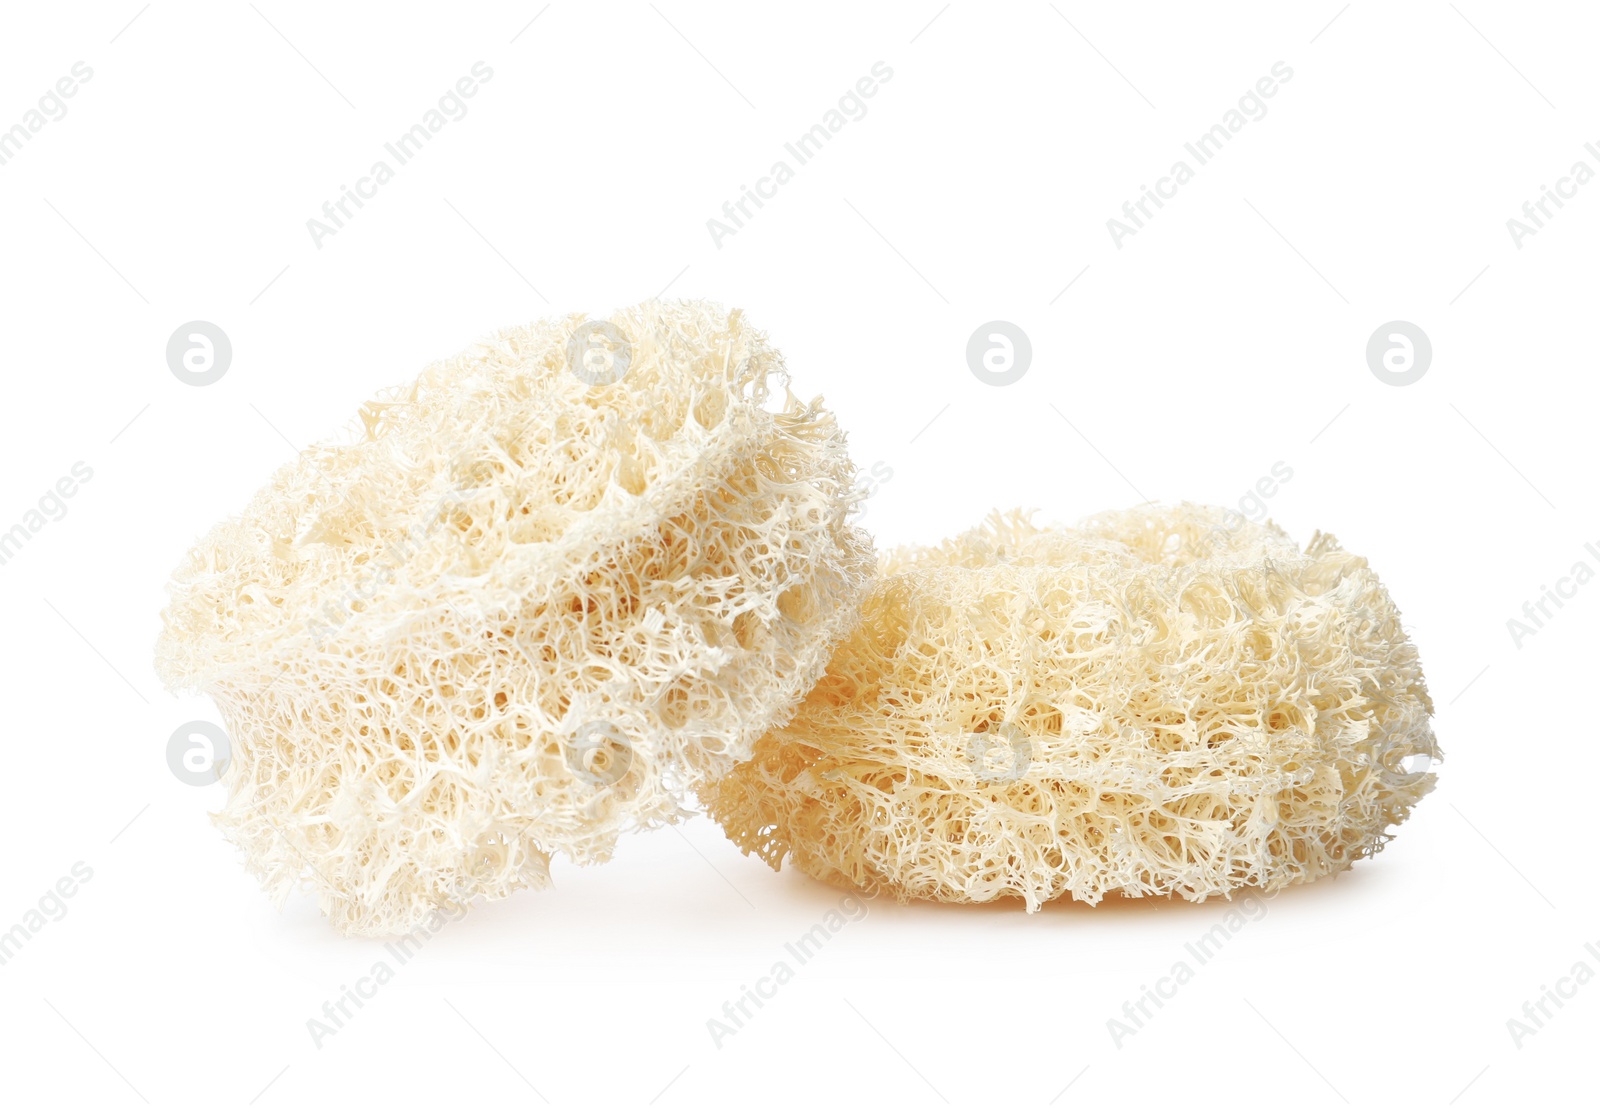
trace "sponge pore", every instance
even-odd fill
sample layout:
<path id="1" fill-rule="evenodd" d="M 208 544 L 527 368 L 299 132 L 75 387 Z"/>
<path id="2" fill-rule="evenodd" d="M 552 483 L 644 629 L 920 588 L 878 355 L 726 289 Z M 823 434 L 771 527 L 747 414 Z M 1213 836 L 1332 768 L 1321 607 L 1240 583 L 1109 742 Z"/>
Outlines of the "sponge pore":
<path id="1" fill-rule="evenodd" d="M 582 863 L 607 860 L 620 833 L 680 820 L 695 789 L 749 755 L 756 738 L 788 718 L 852 622 L 873 568 L 870 539 L 849 521 L 859 495 L 843 437 L 827 410 L 789 394 L 782 356 L 738 312 L 701 302 L 647 303 L 595 322 L 576 315 L 500 332 L 364 406 L 349 441 L 315 446 L 281 469 L 240 516 L 213 528 L 174 573 L 156 663 L 167 683 L 212 694 L 233 740 L 226 805 L 214 818 L 275 897 L 310 879 L 334 925 L 347 932 L 392 933 L 412 928 L 434 911 L 546 884 L 553 853 Z"/>
<path id="2" fill-rule="evenodd" d="M 1379 850 L 1435 779 L 1409 757 L 1439 758 L 1423 676 L 1392 601 L 1366 562 L 1319 533 L 1302 553 L 1276 526 L 1249 523 L 1236 513 L 1186 504 L 1102 515 L 1073 530 L 1037 528 L 1019 513 L 1001 517 L 935 548 L 894 551 L 864 602 L 864 614 L 794 718 L 758 743 L 752 759 L 701 792 L 734 843 L 779 869 L 786 858 L 812 876 L 846 887 L 956 903 L 1020 897 L 1030 911 L 1061 895 L 1094 904 L 1106 896 L 1179 896 L 1196 901 L 1248 887 L 1269 891 L 1334 873 Z"/>

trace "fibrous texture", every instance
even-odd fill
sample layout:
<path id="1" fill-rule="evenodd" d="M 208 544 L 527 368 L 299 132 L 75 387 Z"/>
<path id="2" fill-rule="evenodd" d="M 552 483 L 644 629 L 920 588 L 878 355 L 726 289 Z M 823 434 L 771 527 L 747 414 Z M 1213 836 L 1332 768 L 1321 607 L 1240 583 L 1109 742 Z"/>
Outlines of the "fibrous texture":
<path id="1" fill-rule="evenodd" d="M 854 618 L 873 566 L 869 539 L 849 522 L 855 472 L 830 414 L 789 394 L 782 357 L 741 315 L 707 303 L 648 303 L 597 322 L 576 315 L 498 333 L 365 406 L 349 441 L 314 447 L 280 470 L 243 513 L 207 534 L 174 575 L 157 664 L 169 684 L 210 692 L 223 715 L 234 747 L 219 824 L 275 895 L 309 879 L 335 925 L 350 932 L 390 933 L 414 927 L 432 910 L 545 884 L 552 853 L 580 862 L 605 861 L 621 833 L 680 819 L 694 790 L 748 755 L 756 738 L 787 719 Z"/>
<path id="2" fill-rule="evenodd" d="M 1440 757 L 1429 723 L 1431 702 L 1396 608 L 1366 562 L 1319 533 L 1302 552 L 1281 531 L 1218 509 L 1185 505 L 1103 515 L 1070 530 L 1037 528 L 1021 515 L 1002 516 L 939 547 L 891 552 L 864 603 L 864 616 L 792 720 L 758 742 L 754 757 L 702 793 L 734 843 L 778 868 L 786 858 L 816 878 L 871 892 L 960 903 L 1020 896 L 1030 910 L 1060 895 L 1095 904 L 1108 894 L 1204 898 L 1247 887 L 1268 891 L 1336 872 L 1379 850 L 1434 780 L 1415 756 Z"/>

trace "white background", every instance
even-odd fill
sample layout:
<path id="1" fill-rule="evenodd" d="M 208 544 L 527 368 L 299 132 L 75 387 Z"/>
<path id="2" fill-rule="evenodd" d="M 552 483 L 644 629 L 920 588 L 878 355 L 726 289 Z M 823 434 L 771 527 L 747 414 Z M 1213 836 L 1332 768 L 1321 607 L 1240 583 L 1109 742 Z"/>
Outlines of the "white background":
<path id="1" fill-rule="evenodd" d="M 1487 1105 L 1589 1088 L 1600 984 L 1588 984 L 1518 1047 L 1506 1021 L 1568 973 L 1600 931 L 1593 867 L 1595 583 L 1518 645 L 1506 624 L 1600 542 L 1592 482 L 1595 265 L 1600 183 L 1589 184 L 1518 248 L 1505 223 L 1600 140 L 1595 13 L 1575 5 L 1310 3 L 1217 6 L 1045 4 L 501 4 L 445 7 L 126 3 L 8 6 L 0 30 L 0 127 L 10 127 L 81 59 L 94 76 L 0 171 L 0 286 L 7 320 L 0 530 L 11 527 L 80 460 L 94 475 L 0 572 L 7 708 L 0 930 L 18 922 L 80 860 L 94 875 L 0 972 L 0 1098 L 11 1103 L 262 1105 L 429 1102 L 1026 1104 L 1163 1101 Z M 1280 460 L 1294 471 L 1265 506 L 1302 543 L 1320 527 L 1373 561 L 1406 615 L 1438 702 L 1441 783 L 1382 855 L 1335 880 L 1284 893 L 1135 1036 L 1115 1045 L 1106 1024 L 1226 912 L 1225 904 L 957 908 L 875 901 L 734 1037 L 715 1046 L 705 1024 L 838 901 L 839 892 L 741 856 L 707 820 L 628 841 L 608 867 L 555 866 L 555 890 L 516 896 L 451 925 L 319 1049 L 305 1023 L 385 955 L 378 944 L 337 938 L 304 896 L 275 912 L 204 817 L 221 793 L 175 781 L 163 750 L 178 725 L 216 716 L 209 701 L 166 695 L 150 669 L 164 581 L 187 547 L 303 445 L 339 431 L 363 400 L 490 330 L 558 311 L 606 312 L 664 291 L 742 305 L 785 351 L 800 393 L 828 398 L 862 466 L 890 467 L 863 520 L 882 544 L 939 539 L 1013 504 L 1065 521 L 1148 499 L 1236 503 Z M 305 226 L 480 59 L 494 75 L 454 121 L 319 250 Z M 880 60 L 894 70 L 867 108 L 720 249 L 705 225 Z M 1105 225 L 1280 60 L 1294 75 L 1226 148 L 1120 249 Z M 206 388 L 176 380 L 163 353 L 174 328 L 197 318 L 223 327 L 235 349 L 227 375 Z M 969 334 L 994 318 L 1026 329 L 1034 363 L 1007 388 L 979 382 L 964 361 Z M 1411 320 L 1432 337 L 1432 367 L 1407 388 L 1376 380 L 1363 351 L 1376 327 Z"/>

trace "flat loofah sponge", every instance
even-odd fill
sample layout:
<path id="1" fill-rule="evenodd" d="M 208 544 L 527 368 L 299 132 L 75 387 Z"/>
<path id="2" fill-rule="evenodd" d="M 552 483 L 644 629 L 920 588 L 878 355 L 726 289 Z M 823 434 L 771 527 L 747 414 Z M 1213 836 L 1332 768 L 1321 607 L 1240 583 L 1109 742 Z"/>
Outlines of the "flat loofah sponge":
<path id="1" fill-rule="evenodd" d="M 787 720 L 854 619 L 873 567 L 870 540 L 846 518 L 858 495 L 843 436 L 826 410 L 790 395 L 781 355 L 741 315 L 706 303 L 647 303 L 596 322 L 574 316 L 503 331 L 365 406 L 351 442 L 316 446 L 279 471 L 240 517 L 215 527 L 174 574 L 156 664 L 167 683 L 211 693 L 224 716 L 234 749 L 218 823 L 276 897 L 309 877 L 338 928 L 372 935 L 409 930 L 437 909 L 546 884 L 550 854 L 603 862 L 622 832 L 679 820 L 693 791 L 747 756 L 758 737 Z"/>
<path id="2" fill-rule="evenodd" d="M 1039 529 L 1021 515 L 1002 516 L 937 548 L 893 552 L 864 604 L 864 616 L 793 719 L 758 742 L 754 758 L 701 792 L 734 843 L 778 868 L 787 856 L 806 873 L 841 886 L 956 903 L 1020 896 L 1030 911 L 1063 894 L 1093 904 L 1107 895 L 1177 895 L 1196 901 L 1246 887 L 1269 891 L 1336 872 L 1379 850 L 1435 779 L 1402 759 L 1440 756 L 1429 723 L 1432 706 L 1397 611 L 1368 564 L 1319 534 L 1302 553 L 1279 530 L 1219 509 L 1184 506 L 1106 514 L 1069 531 Z"/>

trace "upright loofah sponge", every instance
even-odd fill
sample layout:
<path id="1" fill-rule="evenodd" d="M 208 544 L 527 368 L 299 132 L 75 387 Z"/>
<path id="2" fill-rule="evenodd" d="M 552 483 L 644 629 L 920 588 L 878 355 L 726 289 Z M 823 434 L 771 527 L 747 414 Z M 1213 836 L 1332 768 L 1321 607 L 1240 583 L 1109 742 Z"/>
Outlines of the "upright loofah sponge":
<path id="1" fill-rule="evenodd" d="M 1393 604 L 1367 563 L 1319 534 L 1302 553 L 1278 530 L 1218 509 L 1184 506 L 1100 515 L 1072 531 L 1039 529 L 1019 515 L 1004 516 L 936 548 L 894 552 L 865 602 L 863 623 L 844 641 L 794 719 L 757 743 L 755 756 L 702 794 L 734 843 L 778 868 L 786 856 L 808 874 L 842 886 L 958 903 L 1020 896 L 1030 911 L 1059 895 L 1097 904 L 1105 895 L 1178 895 L 1194 901 L 1248 887 L 1269 891 L 1336 872 L 1379 850 L 1435 778 L 1401 763 L 1412 754 L 1438 758 L 1422 674 Z"/>
<path id="2" fill-rule="evenodd" d="M 363 407 L 353 441 L 314 447 L 280 470 L 240 517 L 216 526 L 175 572 L 156 656 L 167 683 L 211 693 L 224 716 L 234 749 L 219 824 L 275 896 L 310 878 L 331 920 L 345 932 L 392 933 L 415 927 L 433 910 L 546 884 L 549 855 L 604 861 L 622 832 L 678 820 L 691 793 L 748 755 L 757 737 L 786 721 L 851 623 L 873 567 L 870 540 L 846 518 L 857 495 L 843 436 L 826 410 L 790 395 L 781 355 L 741 315 L 707 303 L 649 303 L 591 322 L 576 315 L 501 332 Z"/>

